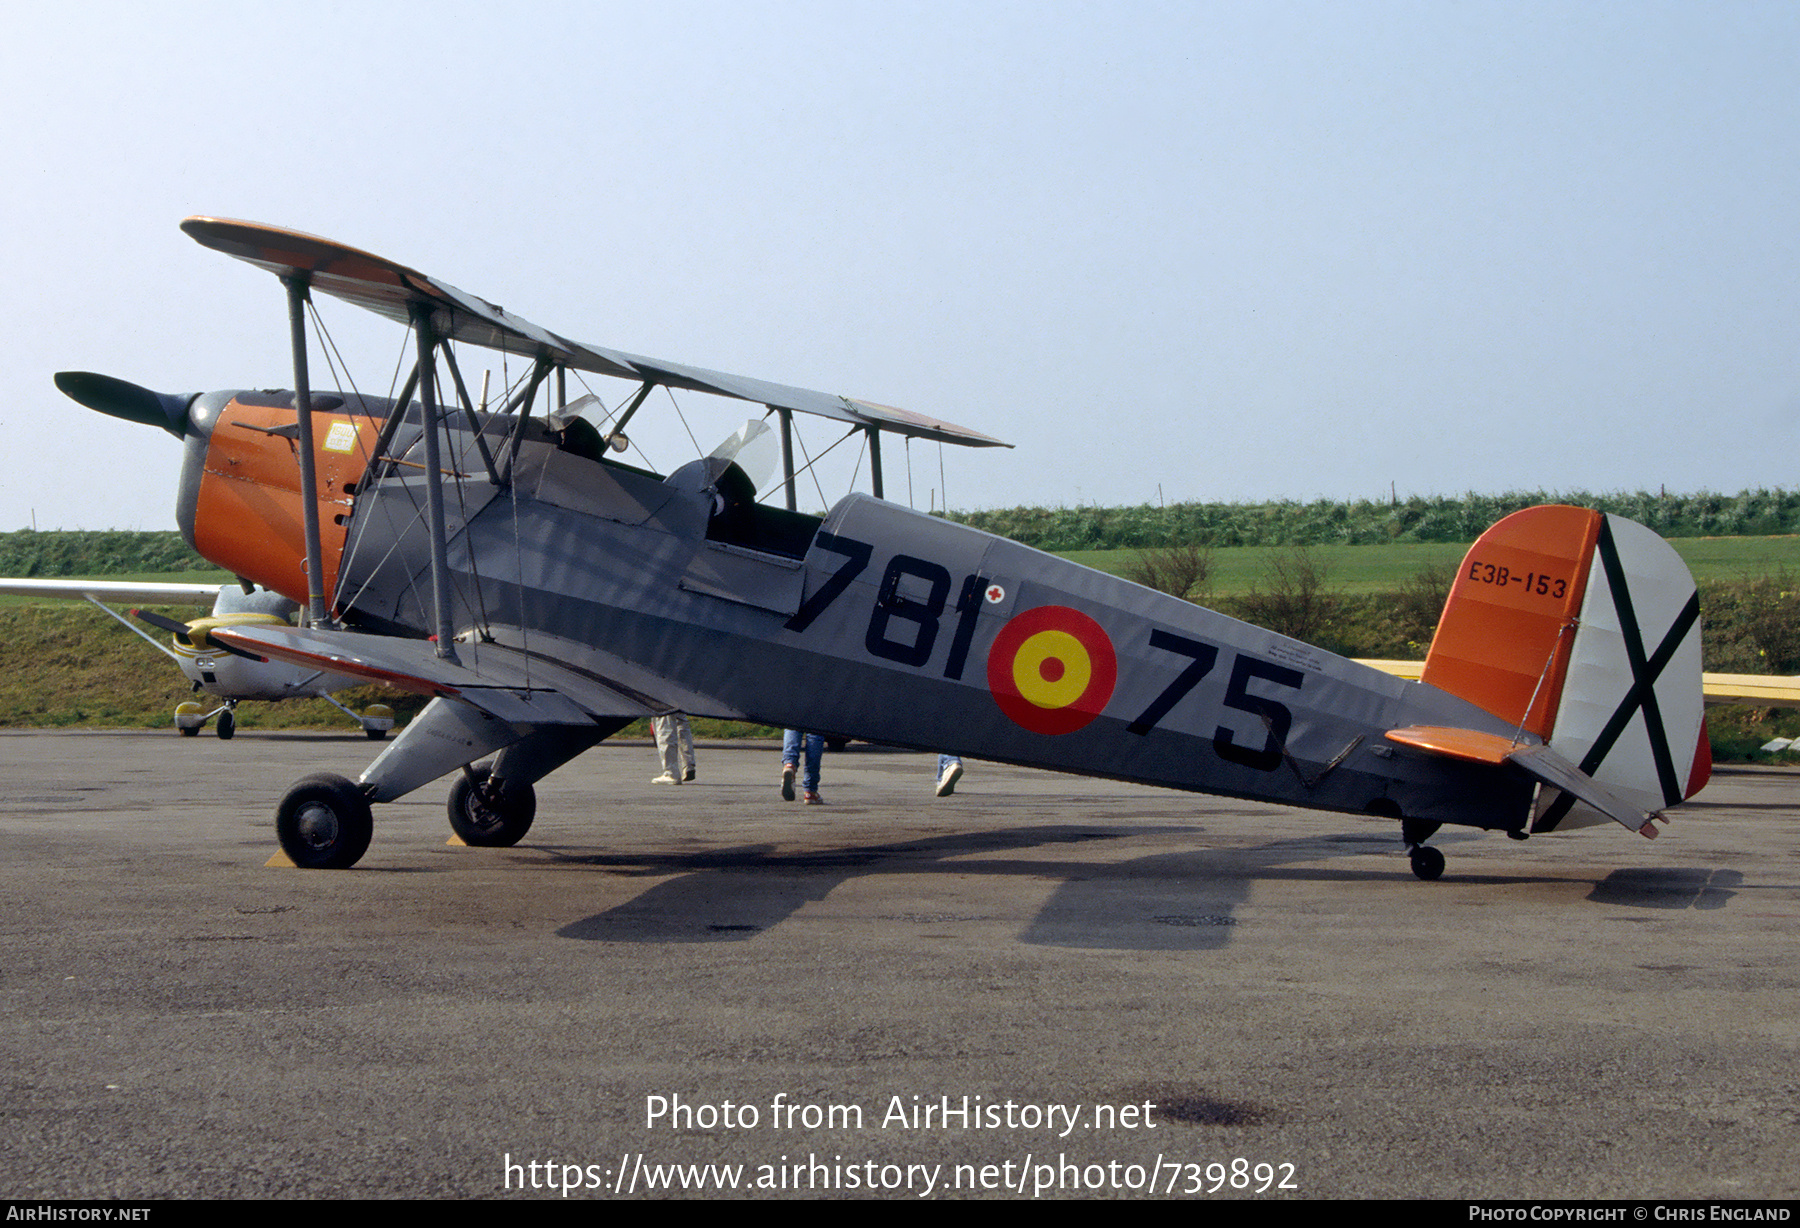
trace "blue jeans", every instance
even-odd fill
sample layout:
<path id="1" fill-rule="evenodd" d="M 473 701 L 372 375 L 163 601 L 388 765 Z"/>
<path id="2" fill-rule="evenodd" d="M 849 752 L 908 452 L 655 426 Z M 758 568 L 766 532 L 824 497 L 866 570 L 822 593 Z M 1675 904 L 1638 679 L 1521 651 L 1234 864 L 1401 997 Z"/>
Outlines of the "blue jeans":
<path id="1" fill-rule="evenodd" d="M 782 761 L 785 766 L 800 766 L 802 742 L 804 738 L 805 764 L 801 783 L 804 791 L 816 793 L 820 778 L 820 764 L 823 748 L 823 739 L 820 735 L 793 729 L 784 730 Z"/>

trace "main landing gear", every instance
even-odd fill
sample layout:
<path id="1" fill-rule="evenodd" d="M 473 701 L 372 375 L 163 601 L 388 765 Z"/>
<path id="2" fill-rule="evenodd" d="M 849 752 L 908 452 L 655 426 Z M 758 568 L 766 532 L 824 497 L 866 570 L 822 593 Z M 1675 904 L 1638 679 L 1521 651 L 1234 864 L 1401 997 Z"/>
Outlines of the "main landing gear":
<path id="1" fill-rule="evenodd" d="M 290 788 L 278 807 L 276 819 L 277 832 L 283 851 L 300 868 L 335 869 L 351 867 L 366 852 L 372 837 L 372 813 L 368 797 L 356 783 L 334 774 L 317 774 L 303 778 Z"/>
<path id="2" fill-rule="evenodd" d="M 465 767 L 450 791 L 448 802 L 449 822 L 456 833 L 467 845 L 481 847 L 508 847 L 517 843 L 528 831 L 535 817 L 535 792 L 531 785 L 492 781 L 492 767 Z"/>
<path id="3" fill-rule="evenodd" d="M 368 793 L 359 784 L 331 773 L 305 777 L 290 788 L 276 811 L 277 836 L 285 853 L 298 867 L 310 869 L 343 869 L 355 864 L 365 853 L 372 839 L 372 811 Z M 493 784 L 491 767 L 466 767 L 451 789 L 448 804 L 450 824 L 467 845 L 482 847 L 506 847 L 516 844 L 528 831 L 535 817 L 535 791 L 529 783 Z"/>

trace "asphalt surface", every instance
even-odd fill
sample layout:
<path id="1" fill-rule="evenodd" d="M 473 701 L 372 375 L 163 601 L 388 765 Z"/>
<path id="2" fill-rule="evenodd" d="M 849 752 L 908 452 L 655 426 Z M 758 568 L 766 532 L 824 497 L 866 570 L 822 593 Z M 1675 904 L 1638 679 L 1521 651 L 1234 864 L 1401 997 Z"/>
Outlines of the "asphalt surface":
<path id="1" fill-rule="evenodd" d="M 319 770 L 356 775 L 374 749 L 361 738 L 244 733 L 230 743 L 160 734 L 0 734 L 0 1197 L 459 1196 L 602 1197 L 699 1194 L 923 1197 L 1186 1194 L 1319 1196 L 1764 1198 L 1800 1191 L 1800 776 L 1727 770 L 1652 843 L 1611 827 L 1528 841 L 1446 831 L 1447 876 L 1430 885 L 1412 878 L 1392 824 L 974 764 L 952 798 L 934 799 L 930 758 L 866 748 L 826 755 L 822 808 L 781 802 L 772 745 L 702 743 L 695 784 L 654 787 L 655 755 L 645 744 L 605 745 L 540 784 L 537 826 L 516 849 L 447 846 L 442 782 L 377 812 L 374 846 L 353 871 L 272 868 L 274 804 L 292 779 Z"/>

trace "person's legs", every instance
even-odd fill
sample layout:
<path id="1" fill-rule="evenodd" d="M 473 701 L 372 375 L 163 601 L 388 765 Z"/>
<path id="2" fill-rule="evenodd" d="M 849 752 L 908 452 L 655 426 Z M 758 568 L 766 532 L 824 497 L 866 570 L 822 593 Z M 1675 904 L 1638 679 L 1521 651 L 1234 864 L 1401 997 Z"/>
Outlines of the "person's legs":
<path id="1" fill-rule="evenodd" d="M 684 782 L 694 780 L 696 773 L 696 762 L 691 724 L 684 714 L 673 714 L 672 720 L 674 725 L 678 749 L 683 771 L 682 778 Z"/>
<path id="2" fill-rule="evenodd" d="M 960 757 L 950 754 L 940 754 L 938 765 L 938 773 L 935 791 L 936 796 L 942 797 L 951 795 L 964 770 Z"/>
<path id="3" fill-rule="evenodd" d="M 655 736 L 658 754 L 664 771 L 653 783 L 681 783 L 682 769 L 674 732 L 674 718 L 670 716 L 659 716 L 652 719 L 652 729 Z"/>
<path id="4" fill-rule="evenodd" d="M 784 800 L 791 801 L 795 800 L 795 777 L 797 773 L 801 750 L 802 731 L 786 729 L 783 736 L 781 794 Z"/>

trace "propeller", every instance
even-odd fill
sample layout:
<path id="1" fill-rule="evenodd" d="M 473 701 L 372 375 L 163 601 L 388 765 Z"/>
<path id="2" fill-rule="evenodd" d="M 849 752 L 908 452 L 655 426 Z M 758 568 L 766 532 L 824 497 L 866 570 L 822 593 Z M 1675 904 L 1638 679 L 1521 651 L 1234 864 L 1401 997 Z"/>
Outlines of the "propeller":
<path id="1" fill-rule="evenodd" d="M 167 616 L 140 609 L 131 609 L 128 613 L 147 624 L 185 639 L 192 644 L 196 643 L 189 624 Z M 260 662 L 266 659 L 253 653 L 218 641 L 212 637 L 209 626 L 199 633 L 197 647 L 203 645 L 209 649 L 224 652 L 250 660 Z M 215 620 L 208 619 L 199 621 L 211 624 Z"/>
<path id="2" fill-rule="evenodd" d="M 164 394 L 116 378 L 92 372 L 70 371 L 57 373 L 53 380 L 60 391 L 83 406 L 120 419 L 162 428 L 178 438 L 186 436 L 189 425 L 189 407 L 198 394 Z"/>

